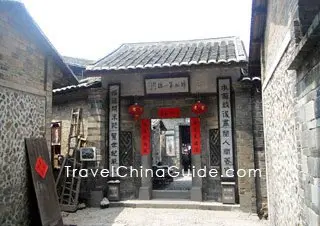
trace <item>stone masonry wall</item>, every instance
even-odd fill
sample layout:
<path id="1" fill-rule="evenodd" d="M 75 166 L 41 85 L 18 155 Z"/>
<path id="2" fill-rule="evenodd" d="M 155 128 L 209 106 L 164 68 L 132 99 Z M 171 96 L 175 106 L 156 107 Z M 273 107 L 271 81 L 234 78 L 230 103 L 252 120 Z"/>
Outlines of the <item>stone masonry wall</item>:
<path id="1" fill-rule="evenodd" d="M 295 97 L 295 82 L 296 73 L 293 71 L 287 71 L 288 65 L 293 47 L 293 42 L 288 48 L 286 53 L 282 58 L 280 62 L 268 84 L 263 91 L 264 124 L 267 171 L 269 210 L 269 217 L 272 225 L 278 226 L 287 225 L 296 225 L 301 223 L 302 200 L 303 198 L 299 193 L 299 172 L 298 168 L 299 158 L 299 152 L 297 148 L 296 132 L 296 128 L 294 115 L 296 102 Z"/>
<path id="2" fill-rule="evenodd" d="M 45 98 L 6 88 L 0 86 L 0 122 L 1 126 L 0 135 L 1 144 L 0 159 L 0 167 L 1 171 L 0 178 L 0 225 L 29 225 L 29 214 L 28 207 L 30 204 L 28 197 L 28 188 L 31 182 L 27 180 L 27 162 L 24 139 L 30 137 L 42 137 L 45 133 Z"/>
<path id="3" fill-rule="evenodd" d="M 319 173 L 320 169 L 319 152 L 319 130 L 317 110 L 318 106 L 317 99 L 319 83 L 319 59 L 320 55 L 319 40 L 309 48 L 301 49 L 300 44 L 310 39 L 314 40 L 320 36 L 308 31 L 306 36 L 303 36 L 307 28 L 316 29 L 319 25 L 319 15 L 313 18 L 319 1 L 287 0 L 282 2 L 278 1 L 269 1 L 264 48 L 263 62 L 267 65 L 267 61 L 274 66 L 262 68 L 263 80 L 264 127 L 267 170 L 269 216 L 271 225 L 319 225 Z M 287 17 L 287 23 L 282 26 L 274 20 L 272 15 L 277 12 L 277 7 L 280 8 L 284 5 L 292 5 L 287 8 L 287 13 L 282 15 L 283 18 Z M 279 46 L 273 55 L 266 49 L 271 49 L 275 45 Z M 279 34 L 287 34 L 283 40 L 278 38 Z M 295 59 L 299 51 L 303 57 Z M 310 27 L 309 23 L 312 19 L 316 22 Z M 299 34 L 299 24 L 303 33 Z M 295 19 L 295 28 L 292 24 Z M 314 5 L 310 8 L 313 1 Z M 274 54 L 279 57 L 273 57 Z M 273 28 L 274 32 L 270 33 Z"/>
<path id="4" fill-rule="evenodd" d="M 296 115 L 297 133 L 296 131 L 300 159 L 299 166 L 299 174 L 300 190 L 304 197 L 304 202 L 302 218 L 304 225 L 320 225 L 320 59 L 320 46 L 318 41 L 318 47 L 313 50 L 304 61 L 297 71 L 296 98 L 297 96 Z"/>

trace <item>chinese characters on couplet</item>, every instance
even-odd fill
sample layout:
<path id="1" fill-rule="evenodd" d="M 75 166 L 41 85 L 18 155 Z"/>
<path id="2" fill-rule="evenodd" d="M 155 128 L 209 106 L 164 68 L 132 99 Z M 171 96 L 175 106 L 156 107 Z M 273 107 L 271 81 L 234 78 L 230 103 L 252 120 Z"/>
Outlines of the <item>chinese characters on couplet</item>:
<path id="1" fill-rule="evenodd" d="M 223 177 L 227 177 L 227 169 L 234 169 L 233 158 L 233 140 L 232 121 L 231 92 L 231 88 L 230 84 L 231 82 L 229 78 L 219 78 L 218 81 L 218 87 L 219 109 L 220 132 L 221 160 L 221 165 L 222 173 L 221 173 Z M 228 173 L 230 175 L 231 172 Z"/>
<path id="2" fill-rule="evenodd" d="M 119 114 L 120 92 L 120 86 L 118 85 L 110 85 L 109 88 L 109 165 L 111 170 L 113 166 L 116 170 L 119 166 L 119 124 L 120 122 L 119 118 Z"/>
<path id="3" fill-rule="evenodd" d="M 141 131 L 141 155 L 146 155 L 150 154 L 151 150 L 151 145 L 150 141 L 151 137 L 150 130 L 151 124 L 151 120 L 149 119 L 141 119 L 140 123 L 141 123 L 140 127 Z"/>
<path id="4" fill-rule="evenodd" d="M 200 154 L 201 152 L 201 140 L 200 123 L 200 118 L 196 117 L 192 117 L 194 118 L 190 118 L 191 136 L 191 148 L 192 154 Z"/>

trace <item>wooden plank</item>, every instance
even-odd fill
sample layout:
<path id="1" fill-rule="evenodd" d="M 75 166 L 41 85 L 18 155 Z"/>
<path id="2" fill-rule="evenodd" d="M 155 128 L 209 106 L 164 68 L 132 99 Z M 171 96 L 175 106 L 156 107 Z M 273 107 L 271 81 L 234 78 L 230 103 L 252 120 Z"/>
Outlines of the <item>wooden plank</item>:
<path id="1" fill-rule="evenodd" d="M 45 138 L 29 138 L 25 140 L 33 182 L 34 187 L 36 195 L 39 212 L 41 220 L 43 226 L 63 226 L 63 223 L 55 185 L 52 168 L 49 157 L 49 153 L 46 142 Z M 42 169 L 42 174 L 37 172 L 37 168 Z M 41 160 L 39 166 L 39 159 Z M 45 170 L 47 165 L 47 172 Z"/>

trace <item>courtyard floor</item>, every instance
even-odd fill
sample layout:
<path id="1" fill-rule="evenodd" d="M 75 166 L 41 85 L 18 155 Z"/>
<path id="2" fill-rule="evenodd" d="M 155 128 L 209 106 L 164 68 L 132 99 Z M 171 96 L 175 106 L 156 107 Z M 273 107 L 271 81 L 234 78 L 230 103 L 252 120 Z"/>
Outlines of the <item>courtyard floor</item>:
<path id="1" fill-rule="evenodd" d="M 71 224 L 79 226 L 163 226 L 161 225 L 170 226 L 187 226 L 191 225 L 204 226 L 259 226 L 268 225 L 268 221 L 259 219 L 256 215 L 245 213 L 238 211 L 214 211 L 210 210 L 178 209 L 141 208 L 113 207 L 108 209 L 90 208 L 80 210 L 75 213 L 63 213 L 64 224 Z"/>

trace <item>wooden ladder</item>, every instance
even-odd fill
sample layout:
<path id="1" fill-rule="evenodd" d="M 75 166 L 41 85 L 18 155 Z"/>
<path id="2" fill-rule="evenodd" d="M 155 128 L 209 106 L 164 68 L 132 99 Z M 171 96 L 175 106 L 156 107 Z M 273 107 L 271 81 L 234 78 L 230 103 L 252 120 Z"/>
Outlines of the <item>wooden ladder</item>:
<path id="1" fill-rule="evenodd" d="M 78 173 L 82 168 L 82 162 L 80 162 L 79 152 L 77 152 L 82 145 L 83 147 L 84 138 L 83 131 L 82 108 L 78 108 L 76 109 L 72 109 L 71 115 L 71 119 L 70 130 L 68 140 L 68 148 L 66 156 L 65 156 L 57 178 L 56 183 L 56 187 L 58 195 L 60 206 L 62 211 L 71 212 L 76 212 L 78 204 L 78 199 L 80 191 L 81 178 Z"/>

